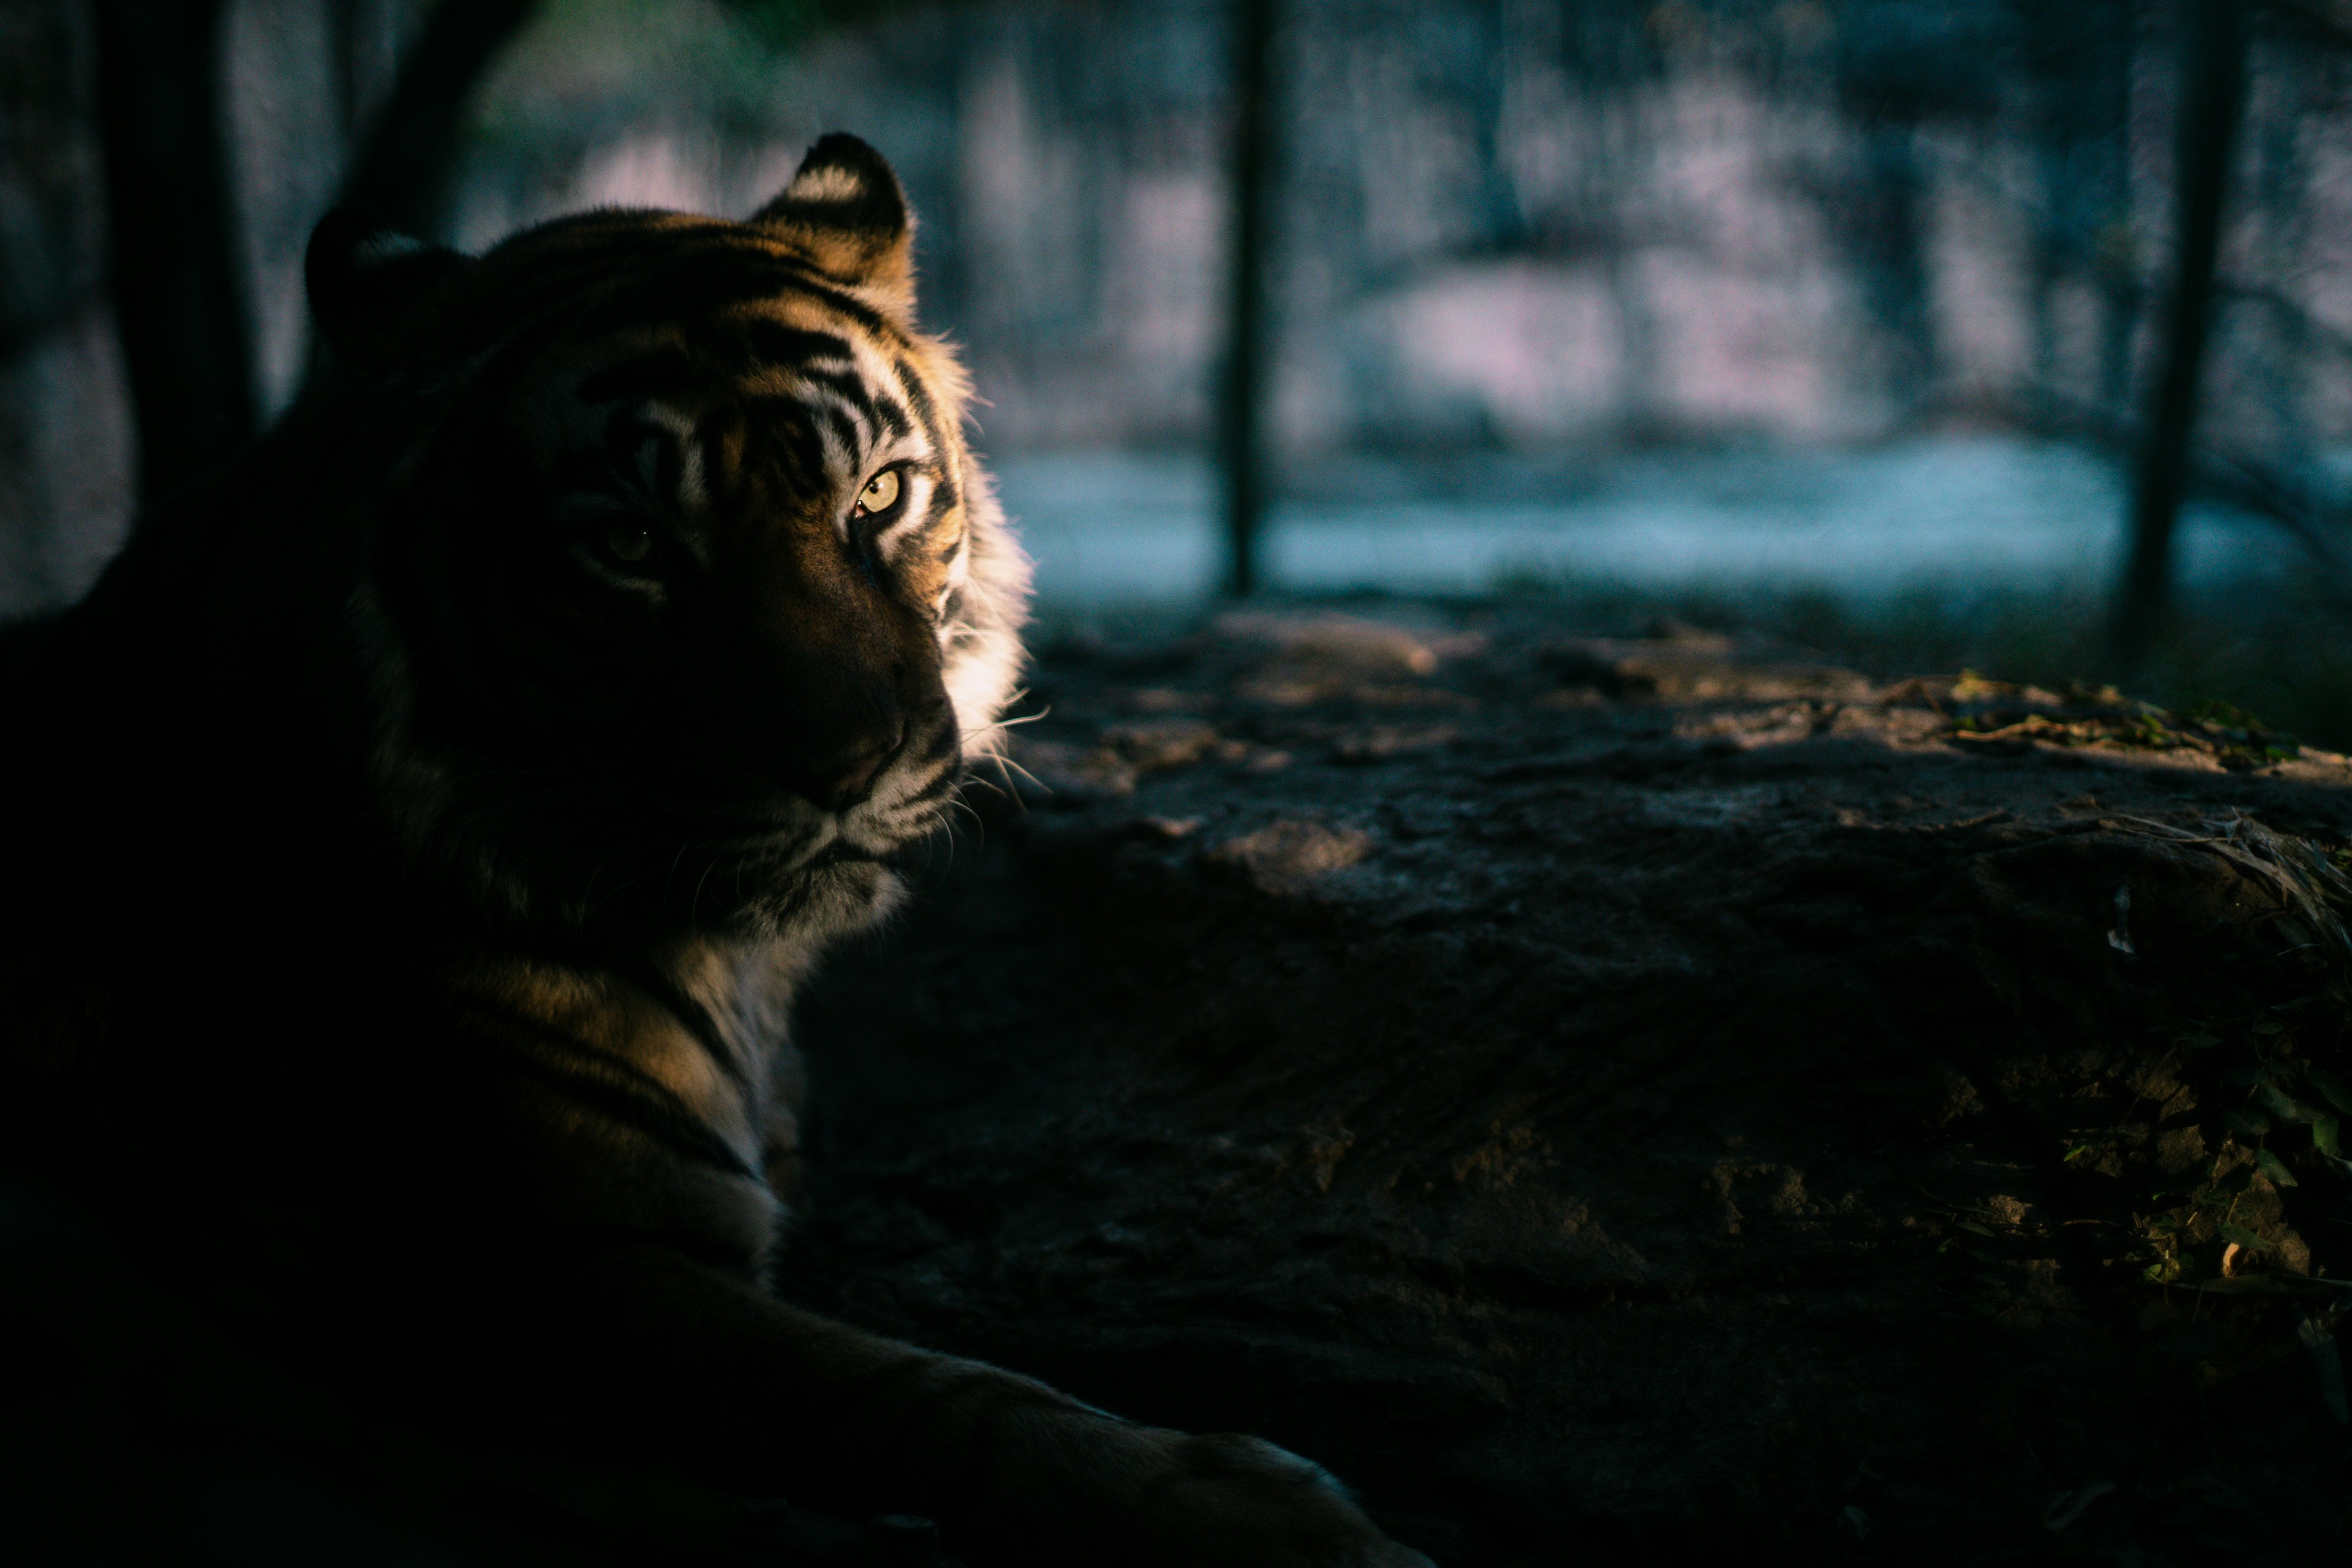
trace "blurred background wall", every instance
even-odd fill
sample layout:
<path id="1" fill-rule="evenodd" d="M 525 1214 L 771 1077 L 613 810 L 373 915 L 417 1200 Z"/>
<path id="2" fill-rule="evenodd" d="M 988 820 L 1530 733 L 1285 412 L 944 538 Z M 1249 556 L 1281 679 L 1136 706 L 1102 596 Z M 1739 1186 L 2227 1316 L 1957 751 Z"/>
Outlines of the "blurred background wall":
<path id="1" fill-rule="evenodd" d="M 1277 0 L 1265 62 L 1265 567 L 1274 587 L 1478 591 L 1538 583 L 1742 595 L 2101 594 L 2115 582 L 2165 363 L 2180 246 L 2181 133 L 2213 0 Z M 202 313 L 243 345 L 242 385 L 195 398 L 267 416 L 298 387 L 307 351 L 299 258 L 318 214 L 370 179 L 413 224 L 477 248 L 525 222 L 600 202 L 742 214 L 775 190 L 822 130 L 856 130 L 895 161 L 919 209 L 926 310 L 966 349 L 985 399 L 980 437 L 1043 560 L 1046 598 L 1065 608 L 1208 595 L 1221 580 L 1215 433 L 1235 214 L 1236 19 L 1260 0 L 971 0 L 957 5 L 830 5 L 802 0 L 0 0 L 0 609 L 25 610 L 76 595 L 121 537 L 137 502 L 142 436 L 127 289 L 183 228 L 109 226 L 110 154 L 127 147 L 121 84 L 170 72 L 123 42 L 124 13 L 184 15 L 217 93 L 179 122 L 217 121 L 235 283 Z M 2352 15 L 2324 0 L 2244 5 L 2243 104 L 2233 120 L 2179 574 L 2190 589 L 2326 594 L 2352 486 Z M 384 176 L 388 125 L 415 164 Z M 479 37 L 450 43 L 460 7 Z"/>

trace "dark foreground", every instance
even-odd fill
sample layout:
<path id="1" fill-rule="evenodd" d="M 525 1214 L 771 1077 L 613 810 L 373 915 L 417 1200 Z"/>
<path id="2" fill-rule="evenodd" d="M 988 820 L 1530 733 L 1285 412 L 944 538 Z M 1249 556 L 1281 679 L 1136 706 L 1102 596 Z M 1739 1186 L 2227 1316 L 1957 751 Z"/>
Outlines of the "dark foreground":
<path id="1" fill-rule="evenodd" d="M 1942 679 L 1882 685 L 1768 649 L 1688 637 L 1599 644 L 1543 619 L 1388 608 L 1235 618 L 1195 638 L 1069 649 L 1045 661 L 1013 755 L 1038 781 L 990 795 L 896 932 L 845 955 L 803 1011 L 815 1089 L 812 1184 L 789 1289 L 839 1316 L 1043 1375 L 1115 1410 L 1181 1426 L 1257 1431 L 1328 1463 L 1393 1531 L 1452 1568 L 1666 1560 L 2202 1563 L 2329 1560 L 2352 1522 L 2352 1451 L 2334 1331 L 2352 1280 L 2351 1007 L 2342 862 L 2352 836 L 2352 767 L 2243 728 L 2147 713 L 2110 694 L 2021 691 Z M 384 1427 L 289 1383 L 157 1300 L 138 1259 L 46 1203 L 0 1194 L 0 1320 L 16 1369 L 0 1398 L 0 1533 L 25 1562 L 807 1563 L 884 1560 L 823 1521 L 642 1476 L 588 1472 Z"/>
<path id="2" fill-rule="evenodd" d="M 858 1322 L 1016 1365 L 1115 1409 L 1182 1426 L 1260 1430 L 1350 1479 L 1394 1533 L 1454 1567 L 1714 1556 L 1765 1562 L 2298 1559 L 2340 1551 L 2352 1518 L 2352 1452 L 2332 1331 L 2352 1280 L 2352 1167 L 2331 1156 L 2352 1099 L 2340 847 L 2352 838 L 2352 767 L 2252 731 L 2146 713 L 2109 693 L 2021 691 L 1943 679 L 1889 686 L 1717 639 L 1580 642 L 1537 619 L 1390 612 L 1234 618 L 1192 640 L 1072 648 L 1046 660 L 1013 755 L 1037 780 L 990 803 L 898 933 L 837 966 L 805 1014 L 821 1116 L 797 1292 Z"/>

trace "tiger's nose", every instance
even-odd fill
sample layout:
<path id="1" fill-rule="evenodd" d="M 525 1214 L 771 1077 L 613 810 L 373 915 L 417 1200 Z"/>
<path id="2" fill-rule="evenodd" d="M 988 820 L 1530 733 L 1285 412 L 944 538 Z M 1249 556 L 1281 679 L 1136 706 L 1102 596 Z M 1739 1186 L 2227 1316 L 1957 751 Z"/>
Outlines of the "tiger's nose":
<path id="1" fill-rule="evenodd" d="M 898 750 L 903 738 L 903 725 L 898 725 L 887 738 L 883 736 L 821 761 L 807 769 L 798 785 L 799 792 L 823 809 L 842 812 L 869 797 L 881 772 Z"/>

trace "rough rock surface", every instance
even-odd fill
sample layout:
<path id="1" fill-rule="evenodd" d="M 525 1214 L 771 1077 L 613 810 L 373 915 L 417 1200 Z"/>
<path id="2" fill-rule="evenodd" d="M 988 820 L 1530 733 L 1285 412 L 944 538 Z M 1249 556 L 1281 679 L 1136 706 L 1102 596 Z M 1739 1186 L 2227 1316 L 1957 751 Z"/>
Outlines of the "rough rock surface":
<path id="1" fill-rule="evenodd" d="M 2042 693 L 1947 679 L 1887 685 L 1726 638 L 1575 639 L 1538 616 L 1388 608 L 1235 616 L 1183 641 L 1066 648 L 1044 661 L 1013 756 L 1033 778 L 989 797 L 897 931 L 844 956 L 803 1011 L 814 1090 L 810 1192 L 787 1288 L 854 1321 L 1030 1371 L 1138 1418 L 1265 1434 L 1329 1464 L 1391 1528 L 1451 1568 L 1723 1554 L 1750 1561 L 2184 1561 L 2339 1550 L 2352 1516 L 2334 1323 L 2352 1267 L 2352 1168 L 2334 1156 L 2348 1024 L 2337 850 L 2352 835 L 2352 768 L 2247 729 L 2147 712 L 2109 692 Z"/>

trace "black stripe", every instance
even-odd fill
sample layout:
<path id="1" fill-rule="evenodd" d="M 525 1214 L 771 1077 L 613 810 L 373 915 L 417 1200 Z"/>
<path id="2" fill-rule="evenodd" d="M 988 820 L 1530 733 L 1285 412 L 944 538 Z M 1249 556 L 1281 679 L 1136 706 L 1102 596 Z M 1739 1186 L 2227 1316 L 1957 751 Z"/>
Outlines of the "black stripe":
<path id="1" fill-rule="evenodd" d="M 919 374 L 908 362 L 894 359 L 893 369 L 914 410 L 918 420 L 935 450 L 945 450 L 939 438 L 937 409 Z"/>
<path id="2" fill-rule="evenodd" d="M 870 857 L 856 854 L 839 847 L 834 847 L 803 868 L 803 874 L 793 879 L 786 888 L 781 900 L 773 907 L 776 920 L 781 923 L 796 920 L 815 900 L 821 889 L 829 892 L 840 890 L 820 874 L 836 866 L 852 863 L 875 864 Z"/>
<path id="3" fill-rule="evenodd" d="M 895 399 L 878 392 L 872 394 L 873 411 L 883 426 L 895 435 L 903 437 L 911 434 L 913 427 L 905 410 Z"/>
<path id="4" fill-rule="evenodd" d="M 874 395 L 863 379 L 852 372 L 813 371 L 804 369 L 798 373 L 800 379 L 810 384 L 826 389 L 860 413 L 867 421 L 877 421 Z"/>
<path id="5" fill-rule="evenodd" d="M 537 1083 L 633 1130 L 683 1158 L 758 1183 L 764 1179 L 667 1087 L 635 1065 L 539 1019 L 493 1007 L 482 999 L 474 1007 L 482 1021 L 496 1026 L 486 1032 L 511 1047 L 508 1059 Z M 549 1048 L 563 1054 L 560 1063 L 543 1053 Z"/>
<path id="6" fill-rule="evenodd" d="M 798 399 L 778 395 L 745 397 L 743 405 L 748 423 L 755 433 L 765 435 L 782 458 L 788 483 L 802 494 L 814 494 L 822 489 L 826 470 L 823 451 L 811 421 L 812 411 Z"/>
<path id="7" fill-rule="evenodd" d="M 588 311 L 579 324 L 580 336 L 595 336 L 677 325 L 682 320 L 708 321 L 789 293 L 814 300 L 870 333 L 893 342 L 907 343 L 906 334 L 878 312 L 837 288 L 798 258 L 723 244 L 687 254 L 626 281 Z M 749 344 L 745 320 L 735 319 L 737 352 Z"/>
<path id="8" fill-rule="evenodd" d="M 730 405 L 722 404 L 707 411 L 695 424 L 695 439 L 704 457 L 704 479 L 713 503 L 723 503 L 731 500 L 737 489 L 740 474 L 735 465 L 727 461 L 728 438 L 740 421 L 740 411 Z"/>
<path id="9" fill-rule="evenodd" d="M 696 320 L 709 321 L 735 309 L 775 297 L 781 291 L 804 292 L 799 269 L 766 251 L 724 243 L 684 247 L 649 262 L 635 258 L 608 261 L 608 267 L 628 271 L 580 323 L 583 335 L 592 336 Z"/>
<path id="10" fill-rule="evenodd" d="M 922 523 L 922 531 L 928 534 L 955 507 L 957 500 L 955 487 L 944 475 L 935 473 L 933 489 Z"/>
<path id="11" fill-rule="evenodd" d="M 756 360 L 771 366 L 802 367 L 814 361 L 833 360 L 854 361 L 850 342 L 837 334 L 798 328 L 763 317 L 751 317 L 738 322 L 750 351 Z"/>
<path id="12" fill-rule="evenodd" d="M 957 724 L 950 721 L 940 724 L 932 738 L 927 742 L 919 761 L 934 762 L 941 760 L 955 752 L 960 746 L 961 736 Z"/>
<path id="13" fill-rule="evenodd" d="M 845 452 L 854 458 L 863 448 L 863 429 L 839 407 L 828 403 L 817 409 L 818 416 L 837 438 Z"/>
<path id="14" fill-rule="evenodd" d="M 871 333 L 904 343 L 909 342 L 905 332 L 877 311 L 838 289 L 820 269 L 795 258 L 774 258 L 774 262 L 793 271 L 795 290 L 822 301 Z"/>
<path id="15" fill-rule="evenodd" d="M 700 1002 L 654 964 L 633 964 L 616 972 L 616 978 L 636 989 L 668 1013 L 702 1048 L 711 1060 L 749 1100 L 757 1098 L 744 1065 L 730 1049 L 718 1021 Z"/>
<path id="16" fill-rule="evenodd" d="M 590 1074 L 569 1071 L 529 1052 L 517 1052 L 512 1058 L 518 1069 L 549 1091 L 572 1100 L 642 1135 L 680 1158 L 757 1184 L 764 1179 L 703 1124 L 656 1101 L 650 1101 L 625 1084 Z"/>
<path id="17" fill-rule="evenodd" d="M 750 367 L 740 333 L 730 331 L 720 337 L 712 330 L 717 321 L 733 311 L 774 300 L 780 292 L 798 291 L 795 277 L 770 267 L 749 267 L 731 258 L 733 264 L 715 267 L 674 267 L 627 279 L 597 298 L 572 326 L 575 341 L 625 336 L 652 331 L 700 327 L 689 339 L 689 350 L 730 373 Z"/>
<path id="18" fill-rule="evenodd" d="M 952 793 L 959 781 L 959 771 L 954 768 L 943 768 L 926 786 L 895 803 L 894 809 L 923 805 Z"/>

